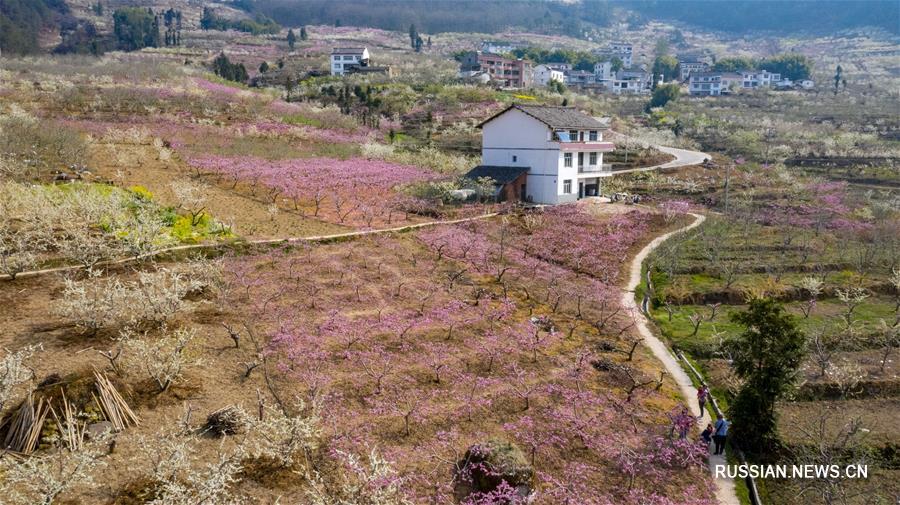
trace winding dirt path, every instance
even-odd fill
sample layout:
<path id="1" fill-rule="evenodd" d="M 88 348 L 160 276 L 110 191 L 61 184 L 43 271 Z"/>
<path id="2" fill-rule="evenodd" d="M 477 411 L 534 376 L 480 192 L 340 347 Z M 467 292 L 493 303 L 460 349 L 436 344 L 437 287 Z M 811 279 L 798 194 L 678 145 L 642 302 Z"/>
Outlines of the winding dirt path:
<path id="1" fill-rule="evenodd" d="M 705 216 L 698 214 L 690 214 L 695 218 L 692 223 L 684 227 L 657 237 L 641 250 L 632 260 L 628 281 L 622 296 L 623 306 L 635 314 L 636 326 L 644 344 L 664 366 L 666 371 L 678 386 L 680 392 L 695 418 L 703 426 L 710 421 L 707 411 L 701 412 L 696 401 L 696 391 L 688 375 L 664 343 L 651 332 L 648 321 L 635 300 L 635 289 L 640 284 L 643 262 L 651 252 L 666 240 L 675 235 L 697 227 L 706 220 Z M 722 505 L 741 505 L 735 490 L 735 484 L 730 478 L 715 479 L 717 501 Z M 709 471 L 715 476 L 714 467 L 726 464 L 724 457 L 709 453 Z"/>

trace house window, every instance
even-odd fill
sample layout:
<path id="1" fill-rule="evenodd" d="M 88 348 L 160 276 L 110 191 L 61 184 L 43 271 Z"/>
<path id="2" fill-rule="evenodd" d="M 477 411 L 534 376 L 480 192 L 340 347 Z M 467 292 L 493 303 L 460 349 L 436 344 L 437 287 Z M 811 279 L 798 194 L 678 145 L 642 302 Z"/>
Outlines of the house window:
<path id="1" fill-rule="evenodd" d="M 592 165 L 596 165 L 597 163 L 597 153 L 595 152 L 590 152 L 589 157 L 589 164 Z"/>
<path id="2" fill-rule="evenodd" d="M 571 130 L 569 133 L 571 143 L 572 142 L 577 142 L 578 138 L 578 134 L 577 130 Z"/>
<path id="3" fill-rule="evenodd" d="M 513 155 L 512 158 L 512 162 L 517 162 L 517 155 Z"/>
<path id="4" fill-rule="evenodd" d="M 596 131 L 590 131 L 589 134 L 589 141 L 597 141 L 598 139 L 598 132 Z"/>
<path id="5" fill-rule="evenodd" d="M 573 165 L 573 157 L 572 153 L 564 153 L 564 167 L 572 167 Z"/>
<path id="6" fill-rule="evenodd" d="M 572 180 L 567 179 L 563 181 L 563 194 L 571 194 L 572 192 Z"/>

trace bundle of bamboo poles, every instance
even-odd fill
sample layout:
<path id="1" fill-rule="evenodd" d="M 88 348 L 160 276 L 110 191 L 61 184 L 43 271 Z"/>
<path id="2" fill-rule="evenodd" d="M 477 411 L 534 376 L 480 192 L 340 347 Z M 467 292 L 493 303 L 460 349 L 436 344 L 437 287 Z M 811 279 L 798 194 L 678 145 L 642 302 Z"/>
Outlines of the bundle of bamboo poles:
<path id="1" fill-rule="evenodd" d="M 78 421 L 75 411 L 71 408 L 71 404 L 67 400 L 64 390 L 60 387 L 62 406 L 62 419 L 50 405 L 50 410 L 57 424 L 60 438 L 65 446 L 71 451 L 75 451 L 80 450 L 83 446 L 85 432 L 87 423 Z"/>
<path id="2" fill-rule="evenodd" d="M 106 375 L 95 370 L 94 372 L 96 389 L 99 397 L 93 396 L 95 401 L 101 408 L 107 420 L 111 422 L 115 431 L 120 431 L 130 426 L 135 426 L 139 424 L 139 419 L 131 409 L 111 382 Z"/>
<path id="3" fill-rule="evenodd" d="M 32 453 L 36 449 L 44 422 L 50 409 L 50 404 L 41 398 L 38 399 L 37 408 L 34 403 L 33 396 L 31 392 L 16 413 L 11 416 L 10 425 L 3 443 L 3 448 L 9 451 L 27 455 Z"/>
<path id="4" fill-rule="evenodd" d="M 88 422 L 77 420 L 78 414 L 74 406 L 68 401 L 64 390 L 60 387 L 61 407 L 59 414 L 53 407 L 53 401 L 39 396 L 36 405 L 32 391 L 21 405 L 5 422 L 9 424 L 1 449 L 14 454 L 31 455 L 37 448 L 47 415 L 52 415 L 58 429 L 61 443 L 73 451 L 81 449 L 83 445 Z M 106 375 L 94 370 L 96 393 L 91 393 L 93 400 L 100 408 L 104 417 L 112 424 L 113 431 L 118 432 L 128 427 L 139 425 L 139 419 Z"/>

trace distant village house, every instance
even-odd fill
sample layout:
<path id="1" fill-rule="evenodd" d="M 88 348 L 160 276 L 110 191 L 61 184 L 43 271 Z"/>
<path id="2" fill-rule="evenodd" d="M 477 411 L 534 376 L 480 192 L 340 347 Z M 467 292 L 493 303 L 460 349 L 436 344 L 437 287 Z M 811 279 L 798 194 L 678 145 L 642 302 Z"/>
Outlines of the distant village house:
<path id="1" fill-rule="evenodd" d="M 533 71 L 533 81 L 536 86 L 547 86 L 554 81 L 564 83 L 565 81 L 565 75 L 563 71 L 553 68 L 550 65 L 542 64 L 535 67 Z"/>
<path id="2" fill-rule="evenodd" d="M 368 66 L 370 57 L 367 48 L 363 47 L 359 48 L 347 47 L 332 48 L 330 62 L 331 75 L 343 76 L 347 74 L 352 67 L 364 67 Z"/>
<path id="3" fill-rule="evenodd" d="M 532 85 L 532 77 L 533 71 L 531 62 L 523 59 L 510 59 L 496 54 L 471 51 L 462 55 L 460 62 L 460 77 L 469 77 L 479 72 L 486 74 L 492 82 L 498 83 L 501 87 L 516 88 L 524 88 Z"/>

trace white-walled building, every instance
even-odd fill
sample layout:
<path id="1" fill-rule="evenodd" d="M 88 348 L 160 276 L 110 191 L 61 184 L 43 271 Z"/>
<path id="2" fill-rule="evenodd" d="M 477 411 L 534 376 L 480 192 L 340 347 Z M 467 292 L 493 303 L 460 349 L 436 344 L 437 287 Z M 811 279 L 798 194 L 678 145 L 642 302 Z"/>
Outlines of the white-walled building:
<path id="1" fill-rule="evenodd" d="M 603 165 L 603 153 L 613 151 L 613 143 L 603 141 L 602 135 L 607 125 L 571 107 L 543 106 L 515 104 L 481 123 L 482 133 L 482 164 L 472 171 L 480 173 L 487 171 L 503 172 L 509 181 L 519 181 L 516 188 L 507 188 L 507 192 L 527 201 L 543 204 L 556 204 L 570 202 L 586 196 L 599 195 L 602 178 L 613 175 L 609 168 Z M 512 172 L 517 171 L 525 175 L 524 179 Z"/>
<path id="2" fill-rule="evenodd" d="M 614 57 L 622 61 L 624 67 L 630 67 L 634 64 L 633 53 L 633 45 L 626 42 L 611 42 L 607 48 L 596 50 L 594 51 L 599 57 L 612 59 Z"/>
<path id="3" fill-rule="evenodd" d="M 611 91 L 616 94 L 649 94 L 652 89 L 653 79 L 651 74 L 642 68 L 624 68 L 615 73 L 615 77 L 610 81 L 606 81 L 607 86 L 611 86 Z"/>
<path id="4" fill-rule="evenodd" d="M 678 68 L 679 72 L 679 77 L 681 82 L 686 82 L 692 73 L 706 72 L 709 68 L 708 64 L 704 62 L 695 60 L 685 60 L 679 62 Z"/>
<path id="5" fill-rule="evenodd" d="M 614 73 L 612 69 L 612 63 L 610 60 L 598 62 L 594 66 L 594 72 L 595 76 L 598 81 L 605 80 L 609 80 L 614 78 Z"/>
<path id="6" fill-rule="evenodd" d="M 552 68 L 549 65 L 543 64 L 533 68 L 533 83 L 538 86 L 548 86 L 553 81 L 561 82 L 561 83 L 565 82 L 565 76 L 562 71 Z"/>
<path id="7" fill-rule="evenodd" d="M 741 88 L 746 89 L 752 89 L 765 86 L 766 87 L 770 87 L 782 80 L 780 74 L 776 73 L 771 73 L 765 70 L 742 70 L 740 72 L 742 79 Z"/>
<path id="8" fill-rule="evenodd" d="M 368 66 L 369 60 L 369 53 L 366 47 L 358 48 L 353 48 L 346 47 L 342 48 L 333 48 L 330 60 L 330 65 L 331 75 L 338 75 L 342 76 L 347 74 L 352 66 L 364 67 Z"/>

